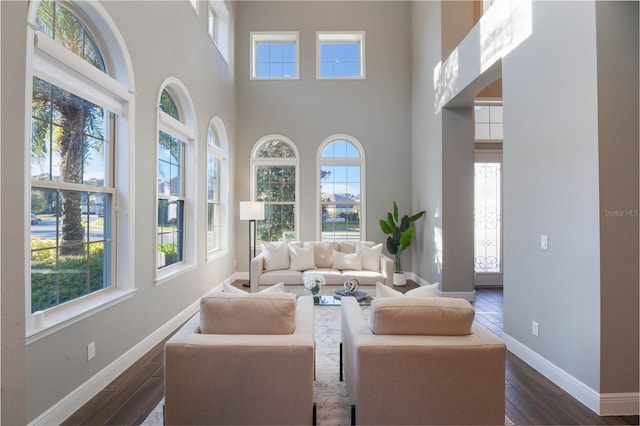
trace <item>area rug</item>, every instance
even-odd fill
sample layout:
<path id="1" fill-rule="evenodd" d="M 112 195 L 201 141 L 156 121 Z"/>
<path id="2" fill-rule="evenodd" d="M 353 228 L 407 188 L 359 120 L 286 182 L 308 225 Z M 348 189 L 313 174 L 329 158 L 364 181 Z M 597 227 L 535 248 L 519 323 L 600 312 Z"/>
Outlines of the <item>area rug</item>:
<path id="1" fill-rule="evenodd" d="M 350 426 L 350 408 L 348 400 L 347 390 L 345 382 L 339 381 L 339 345 L 341 333 L 340 312 L 340 307 L 323 306 L 314 308 L 316 349 L 316 379 L 314 385 L 314 400 L 317 406 L 317 425 Z M 163 426 L 163 399 L 149 415 L 142 424 L 146 426 Z M 505 417 L 505 425 L 513 425 L 512 421 Z M 368 308 L 364 307 L 364 312 L 368 314 Z"/>

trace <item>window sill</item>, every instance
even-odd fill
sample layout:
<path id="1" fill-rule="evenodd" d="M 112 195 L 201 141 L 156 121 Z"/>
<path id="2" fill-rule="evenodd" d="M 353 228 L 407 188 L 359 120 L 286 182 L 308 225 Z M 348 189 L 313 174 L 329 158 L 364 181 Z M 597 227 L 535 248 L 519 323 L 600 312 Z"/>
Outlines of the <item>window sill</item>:
<path id="1" fill-rule="evenodd" d="M 215 250 L 208 252 L 206 259 L 206 263 L 211 262 L 221 258 L 228 254 L 228 250 L 224 249 L 220 249 L 222 250 Z"/>
<path id="2" fill-rule="evenodd" d="M 34 324 L 36 315 L 31 315 L 26 336 L 26 344 L 28 345 L 57 332 L 69 326 L 132 297 L 136 291 L 135 289 L 127 290 L 109 289 L 102 292 L 80 299 L 73 301 L 59 307 L 53 308 L 38 315 L 38 322 L 42 323 L 36 328 Z"/>
<path id="3" fill-rule="evenodd" d="M 196 264 L 185 264 L 180 266 L 171 267 L 167 270 L 163 270 L 157 273 L 155 284 L 157 286 L 162 285 L 178 277 L 179 276 L 196 269 Z"/>

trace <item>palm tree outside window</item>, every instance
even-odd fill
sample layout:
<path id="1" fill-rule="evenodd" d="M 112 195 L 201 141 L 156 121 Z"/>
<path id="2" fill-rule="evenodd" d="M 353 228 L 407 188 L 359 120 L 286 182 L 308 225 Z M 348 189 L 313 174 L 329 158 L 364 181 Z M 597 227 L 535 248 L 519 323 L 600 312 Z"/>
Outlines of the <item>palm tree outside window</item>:
<path id="1" fill-rule="evenodd" d="M 34 76 L 32 82 L 31 186 L 31 313 L 42 311 L 114 285 L 113 278 L 114 239 L 112 206 L 115 193 L 113 174 L 114 140 L 114 114 L 107 109 L 45 79 Z M 39 7 L 36 20 L 38 30 L 106 74 L 105 60 L 94 38 L 80 19 L 69 9 L 54 1 L 42 1 Z"/>

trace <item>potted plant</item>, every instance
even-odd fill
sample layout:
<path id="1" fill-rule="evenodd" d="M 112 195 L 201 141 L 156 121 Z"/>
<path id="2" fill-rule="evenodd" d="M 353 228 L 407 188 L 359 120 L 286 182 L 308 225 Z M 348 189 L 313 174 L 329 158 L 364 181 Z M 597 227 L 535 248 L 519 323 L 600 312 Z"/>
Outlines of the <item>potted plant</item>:
<path id="1" fill-rule="evenodd" d="M 412 244 L 413 238 L 415 234 L 415 228 L 411 225 L 427 213 L 424 210 L 412 216 L 404 215 L 399 221 L 398 207 L 394 200 L 393 207 L 393 212 L 388 212 L 386 220 L 380 220 L 380 226 L 382 231 L 385 235 L 389 235 L 387 239 L 387 249 L 390 254 L 394 255 L 394 272 L 393 285 L 405 285 L 406 281 L 401 262 L 401 253 Z"/>

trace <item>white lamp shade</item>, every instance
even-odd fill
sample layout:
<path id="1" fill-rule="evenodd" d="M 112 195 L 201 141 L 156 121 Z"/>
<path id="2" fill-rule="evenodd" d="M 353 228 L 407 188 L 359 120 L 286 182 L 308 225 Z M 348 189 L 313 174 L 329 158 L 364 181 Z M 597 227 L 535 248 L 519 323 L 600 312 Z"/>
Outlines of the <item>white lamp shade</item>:
<path id="1" fill-rule="evenodd" d="M 264 202 L 258 202 L 244 201 L 240 203 L 240 220 L 264 220 L 265 217 Z"/>

